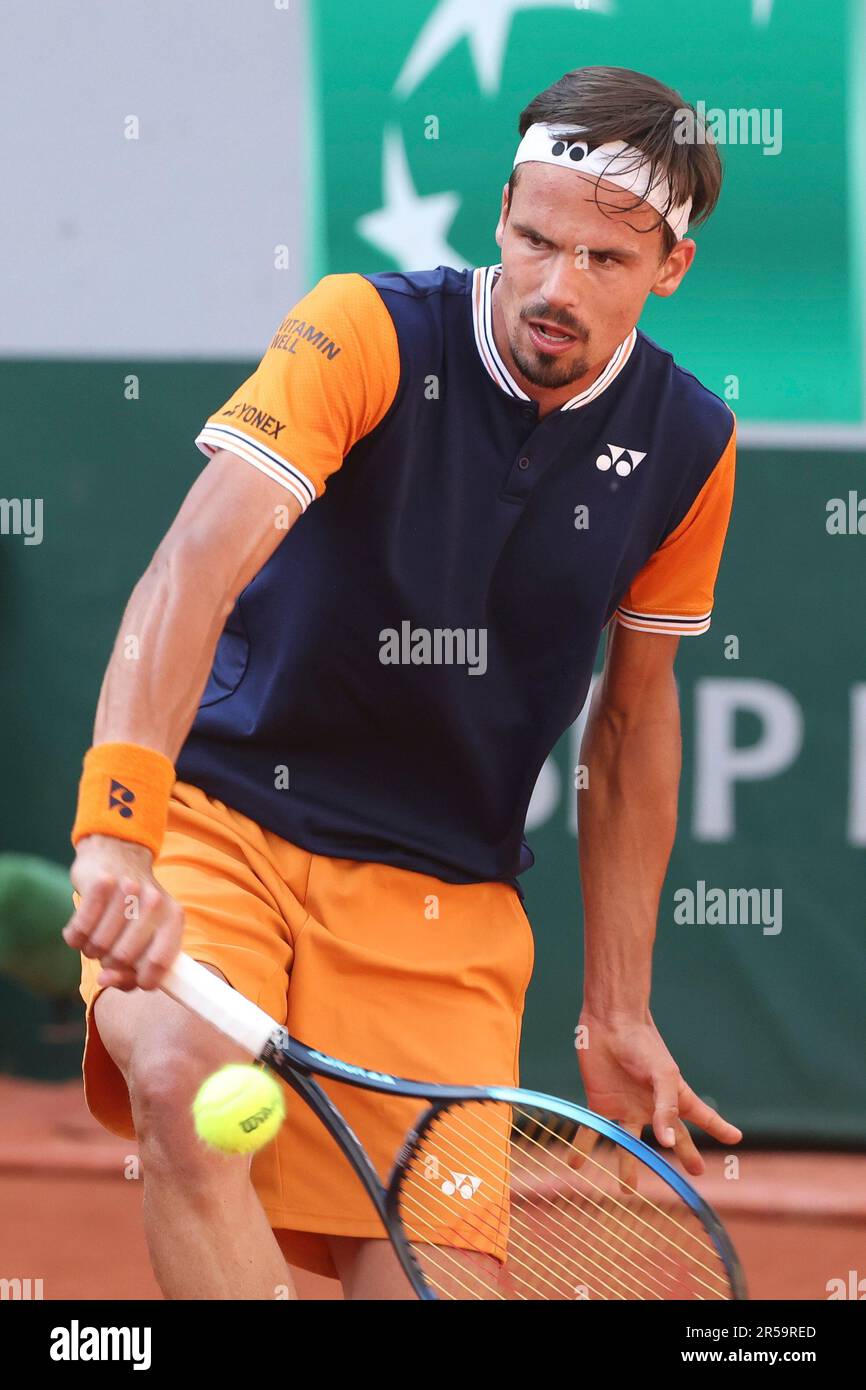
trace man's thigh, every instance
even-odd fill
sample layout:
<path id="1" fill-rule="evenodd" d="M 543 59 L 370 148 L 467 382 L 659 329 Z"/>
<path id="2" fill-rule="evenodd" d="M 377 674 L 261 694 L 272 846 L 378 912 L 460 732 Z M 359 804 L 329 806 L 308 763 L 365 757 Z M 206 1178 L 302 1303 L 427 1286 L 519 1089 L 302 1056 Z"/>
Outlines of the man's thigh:
<path id="1" fill-rule="evenodd" d="M 193 1071 L 200 1071 L 202 1080 L 219 1067 L 233 1061 L 249 1061 L 248 1055 L 234 1043 L 160 990 L 135 990 L 127 992 L 109 988 L 100 993 L 93 1004 L 93 1013 L 102 1043 L 129 1087 L 133 1078 L 148 1069 L 167 1068 L 174 1064 L 179 1053 L 194 1060 Z M 205 967 L 224 980 L 224 975 L 211 964 Z"/>

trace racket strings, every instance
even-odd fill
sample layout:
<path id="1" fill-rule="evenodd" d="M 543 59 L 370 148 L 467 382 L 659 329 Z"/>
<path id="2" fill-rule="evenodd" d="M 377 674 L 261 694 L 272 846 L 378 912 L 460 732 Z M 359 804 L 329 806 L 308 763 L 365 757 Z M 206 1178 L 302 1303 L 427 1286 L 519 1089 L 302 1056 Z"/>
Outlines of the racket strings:
<path id="1" fill-rule="evenodd" d="M 550 1264 L 548 1275 L 561 1274 L 572 1286 L 574 1282 L 574 1271 L 561 1250 L 567 1241 L 573 1240 L 588 1264 L 595 1266 L 600 1272 L 599 1283 L 613 1297 L 624 1298 L 629 1292 L 637 1296 L 637 1288 L 616 1279 L 616 1275 L 593 1258 L 588 1242 L 562 1222 L 557 1220 L 552 1210 L 547 1213 L 547 1229 L 536 1230 L 512 1208 L 510 1217 L 512 1239 L 518 1231 L 527 1236 L 534 1235 L 537 1242 L 537 1252 L 546 1247 Z M 485 1230 L 482 1217 L 473 1212 L 474 1228 L 492 1244 L 506 1224 L 503 1214 L 506 1206 L 503 1202 L 495 1228 L 491 1222 Z M 417 1226 L 427 1214 L 419 1203 L 410 1199 L 407 1194 L 407 1204 L 411 1209 Z M 511 1260 L 529 1269 L 528 1263 L 520 1258 L 520 1247 L 516 1239 L 512 1240 Z M 618 1289 L 604 1277 L 606 1273 L 622 1286 Z M 644 1291 L 655 1297 L 661 1296 L 644 1284 Z M 425 1223 L 431 1232 L 436 1228 L 428 1216 Z M 561 1243 L 558 1247 L 554 1242 L 558 1237 Z M 620 1272 L 627 1273 L 619 1266 Z M 611 1250 L 616 1249 L 611 1242 Z"/>
<path id="2" fill-rule="evenodd" d="M 575 1240 L 573 1231 L 565 1233 L 573 1247 L 570 1266 L 561 1259 L 551 1259 L 551 1223 L 548 1219 L 546 1232 L 538 1220 L 531 1241 L 524 1241 L 524 1246 L 532 1257 L 531 1261 L 520 1257 L 521 1237 L 530 1234 L 526 1226 L 519 1234 L 513 1231 L 508 1263 L 508 1269 L 515 1296 L 522 1296 L 524 1288 L 529 1296 L 555 1298 L 591 1297 L 607 1299 L 663 1299 L 668 1289 L 666 1283 L 649 1273 L 648 1280 L 640 1278 L 642 1268 L 630 1259 L 628 1268 L 615 1258 L 607 1258 L 608 1278 L 601 1260 L 594 1258 L 589 1243 L 579 1238 Z M 430 1221 L 426 1222 L 427 1232 L 423 1231 L 424 1223 L 415 1210 L 416 1237 L 422 1239 L 429 1231 L 429 1239 L 447 1244 L 448 1238 L 441 1225 L 436 1229 Z M 471 1245 L 464 1228 L 461 1239 L 453 1242 L 466 1248 Z M 499 1290 L 488 1282 L 488 1296 L 501 1297 Z M 444 1261 L 432 1259 L 441 1272 L 445 1269 Z M 452 1258 L 449 1263 L 452 1270 L 463 1261 Z M 711 1296 L 723 1297 L 721 1290 L 711 1290 Z M 476 1221 L 476 1232 L 482 1236 L 486 1234 Z M 559 1233 L 553 1230 L 552 1235 L 555 1240 Z"/>
<path id="3" fill-rule="evenodd" d="M 617 1221 L 616 1212 L 626 1212 L 632 1219 L 631 1223 L 633 1230 L 635 1221 L 639 1221 L 643 1227 L 652 1230 L 653 1234 L 669 1241 L 670 1238 L 650 1227 L 648 1222 L 635 1211 L 633 1205 L 629 1211 L 624 1203 L 619 1201 L 610 1194 L 603 1194 L 603 1202 L 607 1204 L 609 1217 L 621 1228 L 616 1233 L 621 1242 L 623 1241 L 622 1231 L 628 1228 L 628 1223 L 621 1220 Z M 691 1239 L 695 1239 L 692 1233 L 686 1230 L 684 1226 L 673 1219 L 656 1204 L 652 1203 L 634 1188 L 627 1184 L 620 1184 L 627 1187 L 633 1198 L 637 1198 L 642 1203 L 646 1203 L 659 1215 L 669 1220 Z M 579 1150 L 581 1157 L 581 1163 L 588 1163 L 592 1166 L 601 1170 L 606 1176 L 610 1176 L 609 1171 L 590 1156 Z M 584 1196 L 584 1205 L 581 1213 L 590 1220 L 598 1221 L 587 1208 L 593 1205 L 597 1206 L 601 1211 L 605 1208 Z M 561 1141 L 562 1137 L 558 1131 L 546 1126 L 541 1126 L 536 1123 L 536 1130 L 541 1129 L 554 1139 Z M 661 1296 L 647 1284 L 640 1285 L 648 1295 L 657 1297 Z M 632 1243 L 625 1241 L 625 1245 L 639 1255 L 646 1253 Z M 547 1173 L 556 1177 L 557 1175 L 549 1164 L 541 1165 Z M 537 1140 L 530 1140 L 539 1151 L 546 1154 L 546 1148 L 538 1144 Z M 714 1271 L 704 1264 L 699 1262 L 711 1277 L 715 1277 Z M 672 1258 L 668 1252 L 661 1251 L 661 1256 L 672 1262 Z M 473 1158 L 482 1152 L 477 1146 L 473 1146 Z M 647 1243 L 646 1238 L 642 1232 L 636 1232 L 638 1238 Z M 651 1277 L 651 1282 L 662 1288 L 661 1281 Z M 567 1198 L 562 1198 L 566 1204 L 576 1208 L 573 1202 L 569 1203 Z M 562 1223 L 558 1223 L 561 1230 L 567 1233 L 567 1229 Z M 677 1247 L 681 1254 L 690 1255 L 689 1251 L 683 1252 L 682 1247 Z M 636 1270 L 640 1268 L 635 1261 L 629 1260 Z M 608 1246 L 612 1251 L 616 1248 L 612 1242 L 608 1242 Z M 617 1267 L 621 1273 L 629 1273 L 619 1265 Z M 601 1191 L 597 1184 L 590 1184 L 597 1191 Z M 526 1142 L 526 1131 L 521 1131 L 522 1137 Z M 457 1118 L 454 1112 L 450 1112 L 452 1120 Z M 713 1292 L 712 1287 L 708 1285 L 709 1291 Z M 535 1121 L 535 1117 L 526 1116 Z M 584 1180 L 588 1180 L 584 1174 Z M 488 1125 L 488 1129 L 493 1128 Z"/>
<path id="4" fill-rule="evenodd" d="M 520 1246 L 515 1232 L 535 1237 L 535 1278 L 545 1283 L 551 1292 L 547 1296 L 562 1296 L 563 1290 L 552 1283 L 546 1275 L 561 1277 L 569 1291 L 569 1298 L 575 1283 L 575 1267 L 566 1263 L 552 1242 L 557 1239 L 573 1243 L 584 1262 L 592 1267 L 598 1282 L 594 1284 L 584 1268 L 583 1281 L 594 1296 L 617 1298 L 663 1298 L 663 1282 L 650 1276 L 651 1284 L 639 1280 L 634 1284 L 629 1284 L 626 1278 L 618 1278 L 618 1274 L 627 1276 L 633 1273 L 615 1259 L 609 1260 L 607 1270 L 599 1260 L 593 1258 L 591 1245 L 577 1232 L 554 1218 L 552 1208 L 546 1213 L 547 1221 L 546 1229 L 538 1223 L 535 1231 L 511 1209 L 512 1241 L 509 1267 L 513 1275 L 515 1264 L 529 1271 L 532 1267 L 526 1260 L 520 1258 Z M 543 1248 L 548 1255 L 549 1267 L 544 1273 L 538 1267 L 538 1256 Z M 422 1224 L 423 1214 L 418 1204 L 414 1202 L 411 1206 L 416 1226 Z M 484 1230 L 475 1214 L 474 1229 L 490 1240 L 492 1230 Z M 608 1242 L 608 1249 L 614 1255 L 618 1253 L 614 1242 Z M 430 1232 L 436 1229 L 433 1222 L 428 1219 L 425 1224 Z M 641 1268 L 636 1261 L 629 1261 L 640 1276 Z M 446 1237 L 440 1226 L 440 1240 Z"/>
<path id="5" fill-rule="evenodd" d="M 719 1279 L 718 1273 L 702 1260 L 696 1252 L 679 1243 L 639 1214 L 633 1203 L 638 1202 L 677 1230 L 681 1235 L 699 1247 L 703 1254 L 707 1252 L 706 1234 L 701 1226 L 701 1239 L 668 1211 L 664 1209 L 619 1177 L 617 1180 L 620 1188 L 628 1193 L 632 1203 L 631 1207 L 625 1202 L 619 1201 L 611 1194 L 606 1195 L 604 1200 L 611 1203 L 632 1217 L 655 1236 L 672 1246 L 676 1256 L 689 1260 L 713 1279 Z M 609 1171 L 588 1153 L 584 1155 L 582 1150 L 577 1149 L 582 1156 L 581 1169 L 585 1164 L 599 1169 L 607 1175 Z M 535 1139 L 529 1141 L 543 1152 L 548 1150 Z M 547 1133 L 552 1137 L 558 1137 L 552 1128 Z M 667 1252 L 667 1257 L 673 1262 L 675 1256 Z M 589 1182 L 587 1175 L 582 1173 L 584 1180 Z M 600 1187 L 590 1184 L 600 1191 Z M 666 1251 L 658 1251 L 664 1256 Z"/>
<path id="6" fill-rule="evenodd" d="M 573 1296 L 566 1289 L 573 1285 L 575 1274 L 563 1261 L 559 1261 L 562 1282 L 558 1284 L 528 1261 L 523 1259 L 512 1248 L 509 1259 L 509 1277 L 513 1292 L 509 1295 L 492 1282 L 486 1282 L 486 1277 L 480 1270 L 476 1275 L 476 1287 L 472 1290 L 461 1276 L 467 1272 L 465 1262 L 442 1247 L 443 1254 L 438 1257 L 434 1256 L 429 1247 L 424 1249 L 424 1263 L 427 1268 L 432 1267 L 450 1275 L 453 1281 L 476 1298 L 483 1298 L 487 1294 L 490 1298 L 505 1299 L 509 1296 L 522 1299 L 545 1297 L 556 1299 Z M 415 1224 L 416 1230 L 426 1224 L 432 1236 L 439 1240 L 443 1238 L 442 1228 L 422 1217 Z M 626 1296 L 607 1285 L 614 1297 L 622 1299 Z M 531 1278 L 527 1278 L 516 1270 L 524 1271 Z M 453 1289 L 448 1288 L 449 1296 L 454 1297 Z M 605 1294 L 596 1290 L 597 1295 L 604 1298 Z M 551 1270 L 547 1273 L 556 1275 L 559 1271 Z M 493 1277 L 499 1279 L 498 1270 Z M 445 1285 L 439 1285 L 441 1291 Z"/>
<path id="7" fill-rule="evenodd" d="M 619 1187 L 625 1190 L 633 1198 L 637 1198 L 657 1215 L 672 1225 L 686 1238 L 695 1242 L 705 1249 L 705 1240 L 701 1240 L 682 1223 L 636 1188 L 618 1177 Z M 556 1129 L 542 1123 L 525 1111 L 518 1110 L 518 1114 L 532 1120 L 536 1129 L 547 1135 L 549 1139 L 568 1143 Z M 585 1163 L 601 1170 L 605 1175 L 609 1175 L 609 1170 L 589 1153 L 578 1148 L 574 1151 L 581 1155 L 581 1169 Z M 521 1130 L 522 1137 L 545 1153 L 550 1146 L 541 1144 L 535 1139 L 529 1136 L 528 1131 Z M 662 1237 L 670 1239 L 678 1254 L 684 1254 L 684 1248 L 674 1242 L 672 1238 Z M 649 1221 L 643 1222 L 658 1235 L 663 1234 L 650 1225 Z M 709 1266 L 703 1265 L 710 1273 Z M 695 1257 L 696 1263 L 702 1263 Z"/>
<path id="8" fill-rule="evenodd" d="M 695 1251 L 690 1251 L 638 1213 L 636 1203 L 646 1207 L 657 1217 L 671 1225 L 682 1235 L 706 1252 L 706 1234 L 701 1226 L 701 1239 L 668 1212 L 619 1176 L 617 1180 L 619 1188 L 629 1194 L 631 1204 L 618 1200 L 612 1193 L 605 1193 L 599 1184 L 592 1183 L 584 1170 L 586 1166 L 599 1170 L 606 1178 L 611 1176 L 610 1170 L 596 1160 L 590 1152 L 577 1147 L 574 1151 L 580 1158 L 579 1169 L 582 1180 L 596 1191 L 602 1192 L 602 1202 L 624 1212 L 632 1218 L 632 1229 L 636 1221 L 653 1235 L 671 1245 L 676 1255 L 691 1260 L 713 1278 L 718 1278 L 717 1272 L 699 1258 Z M 518 1110 L 520 1116 L 532 1121 L 535 1128 L 557 1142 L 571 1143 L 563 1139 L 561 1131 L 540 1123 L 534 1115 Z M 518 1129 L 524 1141 L 532 1144 L 546 1157 L 550 1152 L 550 1146 L 541 1144 L 529 1135 L 527 1129 Z M 577 1171 L 571 1163 L 561 1158 L 556 1161 L 571 1171 Z M 548 1163 L 544 1169 L 556 1179 L 557 1173 Z M 641 1232 L 636 1232 L 639 1239 L 646 1239 Z M 673 1261 L 674 1255 L 666 1255 Z M 628 1223 L 622 1222 L 624 1230 Z M 616 1219 L 612 1210 L 611 1216 Z"/>
<path id="9" fill-rule="evenodd" d="M 433 1221 L 419 1204 L 414 1204 L 413 1209 L 413 1232 L 418 1232 L 422 1227 L 441 1240 L 445 1234 L 442 1225 Z M 449 1256 L 448 1262 L 440 1256 L 438 1260 L 429 1251 L 425 1251 L 425 1259 L 433 1263 L 441 1270 L 463 1268 L 459 1259 L 455 1257 L 445 1248 L 442 1255 Z M 514 1273 L 513 1265 L 529 1271 L 532 1269 L 528 1262 L 520 1258 L 519 1252 L 512 1251 L 512 1277 L 516 1283 L 524 1283 L 529 1290 L 534 1286 Z M 487 1230 L 476 1224 L 476 1230 L 485 1237 L 485 1242 L 495 1243 L 496 1237 L 501 1235 L 501 1230 L 497 1231 L 492 1226 Z M 550 1278 L 542 1276 L 542 1280 L 557 1297 L 560 1291 Z M 572 1274 L 566 1264 L 562 1260 L 558 1261 L 564 1275 Z M 490 1284 L 491 1294 L 496 1297 L 506 1297 Z"/>
<path id="10" fill-rule="evenodd" d="M 714 1247 L 698 1218 L 682 1208 L 696 1229 L 614 1175 L 610 1168 L 572 1141 L 580 1131 L 573 1124 L 565 1137 L 559 1116 L 553 1125 L 545 1111 L 518 1110 L 497 1102 L 472 1102 L 441 1111 L 416 1147 L 400 1187 L 399 1202 L 404 1225 L 428 1279 L 449 1297 L 661 1299 L 666 1297 L 729 1298 L 730 1285 Z M 625 1195 L 619 1198 L 610 1188 L 614 1182 Z"/>

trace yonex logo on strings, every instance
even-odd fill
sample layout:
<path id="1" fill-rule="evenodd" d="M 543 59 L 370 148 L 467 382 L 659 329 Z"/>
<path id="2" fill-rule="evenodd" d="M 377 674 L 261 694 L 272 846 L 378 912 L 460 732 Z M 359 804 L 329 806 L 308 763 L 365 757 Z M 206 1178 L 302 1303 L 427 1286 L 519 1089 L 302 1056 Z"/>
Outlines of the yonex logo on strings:
<path id="1" fill-rule="evenodd" d="M 600 455 L 596 460 L 596 467 L 601 471 L 606 472 L 612 468 L 620 477 L 625 477 L 631 474 L 646 456 L 646 451 L 631 450 L 611 444 L 607 445 L 608 452 Z"/>
<path id="2" fill-rule="evenodd" d="M 476 1194 L 481 1185 L 482 1179 L 471 1174 L 452 1172 L 452 1180 L 447 1179 L 440 1184 L 443 1195 L 449 1196 L 458 1194 L 465 1200 L 471 1200 Z"/>
<path id="3" fill-rule="evenodd" d="M 122 818 L 132 818 L 133 814 L 130 804 L 135 801 L 135 794 L 123 784 L 116 780 L 111 778 L 109 801 L 109 810 L 117 809 Z"/>

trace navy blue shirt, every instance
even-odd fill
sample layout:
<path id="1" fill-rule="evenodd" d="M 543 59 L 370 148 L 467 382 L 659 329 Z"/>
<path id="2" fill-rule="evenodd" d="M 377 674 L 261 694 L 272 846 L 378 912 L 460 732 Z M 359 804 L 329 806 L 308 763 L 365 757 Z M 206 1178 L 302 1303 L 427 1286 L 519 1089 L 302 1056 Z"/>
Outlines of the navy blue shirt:
<path id="1" fill-rule="evenodd" d="M 648 634 L 705 632 L 732 496 L 736 424 L 730 408 L 637 329 L 620 345 L 595 384 L 544 418 L 508 372 L 492 337 L 491 296 L 499 267 L 460 272 L 442 267 L 430 272 L 326 276 L 283 321 L 257 370 L 207 423 L 196 442 L 208 455 L 223 447 L 280 482 L 305 511 L 240 597 L 224 628 L 197 716 L 177 762 L 177 774 L 284 838 L 318 854 L 393 864 L 455 882 L 513 879 L 533 861 L 523 837 L 527 807 L 542 763 L 584 705 L 600 636 L 611 618 Z"/>

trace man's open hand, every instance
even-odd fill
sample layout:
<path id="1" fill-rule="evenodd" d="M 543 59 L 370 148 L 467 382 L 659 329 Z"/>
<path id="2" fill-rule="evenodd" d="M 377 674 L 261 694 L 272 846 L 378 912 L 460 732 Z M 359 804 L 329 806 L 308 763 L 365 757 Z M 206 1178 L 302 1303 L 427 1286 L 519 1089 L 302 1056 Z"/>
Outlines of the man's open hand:
<path id="1" fill-rule="evenodd" d="M 673 1150 L 685 1170 L 692 1175 L 702 1174 L 705 1165 L 683 1121 L 690 1121 L 724 1145 L 737 1144 L 743 1133 L 700 1099 L 686 1083 L 651 1018 L 598 1018 L 583 1012 L 580 1019 L 589 1043 L 577 1052 L 589 1109 L 615 1121 L 638 1137 L 646 1124 L 650 1124 L 660 1145 Z M 620 1172 L 621 1181 L 634 1181 L 638 1169 L 633 1158 Z"/>

